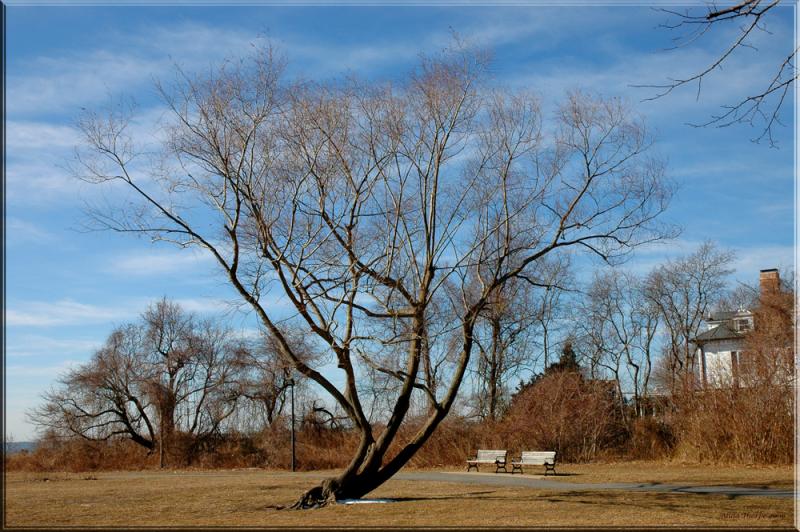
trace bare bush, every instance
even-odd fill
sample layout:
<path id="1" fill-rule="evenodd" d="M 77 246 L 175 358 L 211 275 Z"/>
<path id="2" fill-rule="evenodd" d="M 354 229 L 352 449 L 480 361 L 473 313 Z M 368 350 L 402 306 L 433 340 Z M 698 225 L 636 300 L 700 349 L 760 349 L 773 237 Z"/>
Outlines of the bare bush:
<path id="1" fill-rule="evenodd" d="M 623 452 L 624 458 L 636 460 L 662 460 L 671 458 L 677 441 L 672 426 L 662 419 L 651 416 L 638 417 L 633 421 L 628 441 Z"/>
<path id="2" fill-rule="evenodd" d="M 792 390 L 778 387 L 764 387 L 742 388 L 730 387 L 710 390 L 676 398 L 678 412 L 673 421 L 677 430 L 680 443 L 677 451 L 681 457 L 701 461 L 761 464 L 788 464 L 794 461 L 794 404 Z"/>
<path id="3" fill-rule="evenodd" d="M 613 383 L 584 379 L 578 372 L 558 371 L 546 375 L 517 394 L 500 430 L 506 445 L 518 450 L 556 450 L 561 460 L 578 462 L 589 461 L 618 448 L 625 435 L 615 404 Z"/>

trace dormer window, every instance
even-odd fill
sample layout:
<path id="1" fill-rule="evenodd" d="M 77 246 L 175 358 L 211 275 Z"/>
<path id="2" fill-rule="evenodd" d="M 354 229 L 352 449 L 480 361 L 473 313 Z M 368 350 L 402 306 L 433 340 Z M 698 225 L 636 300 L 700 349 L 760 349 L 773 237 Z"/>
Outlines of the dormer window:
<path id="1" fill-rule="evenodd" d="M 750 330 L 750 325 L 749 320 L 745 319 L 736 319 L 734 323 L 735 323 L 735 328 L 737 332 L 745 332 L 749 330 Z"/>

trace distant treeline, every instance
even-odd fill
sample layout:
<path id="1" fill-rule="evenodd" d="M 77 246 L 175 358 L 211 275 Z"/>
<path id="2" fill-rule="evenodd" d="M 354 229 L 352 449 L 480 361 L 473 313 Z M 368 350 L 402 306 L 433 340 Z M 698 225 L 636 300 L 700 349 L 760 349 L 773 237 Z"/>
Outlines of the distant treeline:
<path id="1" fill-rule="evenodd" d="M 569 357 L 563 359 L 515 393 L 505 414 L 497 420 L 477 420 L 454 416 L 446 421 L 409 464 L 413 467 L 460 467 L 477 448 L 507 448 L 514 456 L 525 450 L 556 450 L 561 462 L 581 462 L 611 460 L 675 460 L 718 463 L 785 464 L 793 463 L 793 393 L 775 386 L 715 390 L 679 395 L 651 404 L 646 415 L 636 416 L 631 403 L 628 414 L 619 411 L 612 384 L 586 378 L 580 369 L 570 368 Z M 77 437 L 61 437 L 52 432 L 45 436 L 34 451 L 7 456 L 7 467 L 12 470 L 70 470 L 137 469 L 154 468 L 165 462 L 170 467 L 230 468 L 251 467 L 286 470 L 291 464 L 290 427 L 288 418 L 282 415 L 269 427 L 256 433 L 228 432 L 204 439 L 201 446 L 190 433 L 176 432 L 164 457 L 122 436 L 97 442 Z M 298 470 L 336 469 L 347 466 L 347 458 L 358 444 L 357 430 L 308 418 L 301 421 L 296 434 L 296 461 Z M 414 434 L 422 419 L 415 419 L 404 424 L 399 441 Z"/>
<path id="2" fill-rule="evenodd" d="M 661 265 L 642 278 L 612 270 L 597 274 L 578 299 L 568 304 L 551 290 L 533 291 L 522 283 L 500 294 L 477 320 L 472 337 L 477 346 L 456 406 L 409 464 L 419 466 L 459 465 L 478 448 L 507 448 L 513 453 L 529 450 L 556 450 L 561 461 L 575 462 L 608 459 L 683 459 L 716 462 L 779 464 L 793 462 L 794 412 L 794 297 L 790 275 L 772 292 L 744 286 L 729 291 L 724 281 L 732 256 L 707 243 L 687 257 Z M 82 469 L 162 467 L 287 467 L 291 463 L 290 436 L 293 421 L 297 432 L 296 463 L 304 470 L 344 467 L 360 439 L 353 417 L 321 400 L 312 386 L 285 362 L 274 336 L 242 337 L 215 320 L 201 320 L 166 298 L 151 305 L 138 321 L 117 327 L 89 361 L 63 374 L 28 417 L 42 431 L 37 449 L 11 457 L 10 467 L 29 469 Z M 734 380 L 707 383 L 701 377 L 694 341 L 709 311 L 751 308 L 755 326 L 745 334 Z M 358 392 L 370 398 L 368 423 L 380 432 L 401 374 L 379 366 L 359 376 Z M 442 368 L 427 367 L 427 394 L 411 395 L 409 410 L 387 455 L 414 436 L 433 406 L 425 399 L 436 395 Z M 308 358 L 326 359 L 327 354 L 298 330 L 280 338 Z M 385 367 L 400 367 L 392 350 L 383 353 Z M 571 329 L 556 326 L 571 308 Z M 527 381 L 519 379 L 523 369 L 533 374 Z"/>

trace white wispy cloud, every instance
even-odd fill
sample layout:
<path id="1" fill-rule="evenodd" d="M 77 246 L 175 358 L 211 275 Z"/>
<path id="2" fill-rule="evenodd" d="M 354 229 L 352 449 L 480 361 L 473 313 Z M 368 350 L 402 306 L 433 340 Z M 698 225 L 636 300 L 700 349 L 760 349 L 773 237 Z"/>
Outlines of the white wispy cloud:
<path id="1" fill-rule="evenodd" d="M 136 251 L 132 251 L 116 257 L 112 258 L 104 268 L 106 271 L 121 275 L 152 276 L 180 272 L 184 272 L 198 268 L 210 268 L 215 264 L 214 259 L 208 252 L 194 248 L 187 249 Z"/>
<path id="2" fill-rule="evenodd" d="M 14 335 L 7 339 L 7 346 L 6 353 L 8 358 L 35 358 L 39 359 L 47 357 L 72 357 L 90 354 L 101 346 L 102 341 L 95 338 L 69 338 L 30 334 Z"/>
<path id="3" fill-rule="evenodd" d="M 20 206 L 76 205 L 85 201 L 92 203 L 120 197 L 128 193 L 126 187 L 90 184 L 80 179 L 90 174 L 75 158 L 75 149 L 84 147 L 82 137 L 77 128 L 41 121 L 12 121 L 7 169 L 6 192 L 9 203 Z M 129 165 L 128 169 L 140 185 L 149 183 L 158 145 L 164 141 L 166 133 L 164 126 L 165 109 L 162 105 L 136 110 L 126 131 L 136 147 L 137 152 L 143 154 Z"/>
<path id="4" fill-rule="evenodd" d="M 635 85 L 661 85 L 675 79 L 687 78 L 711 65 L 730 42 L 735 28 L 715 33 L 703 44 L 669 51 L 661 49 L 636 49 L 611 39 L 597 49 L 597 61 L 576 60 L 543 61 L 539 66 L 529 71 L 521 70 L 509 73 L 510 83 L 514 86 L 530 88 L 542 94 L 545 101 L 560 102 L 566 92 L 577 88 L 601 91 L 605 95 L 621 96 L 629 100 L 633 106 L 652 120 L 677 125 L 705 122 L 725 105 L 731 105 L 743 98 L 764 89 L 764 84 L 771 78 L 782 61 L 792 49 L 791 28 L 777 25 L 773 34 L 757 33 L 758 57 L 753 50 L 742 48 L 727 59 L 723 69 L 715 71 L 704 77 L 700 94 L 695 83 L 684 86 L 661 98 L 646 102 L 664 89 L 641 87 Z M 606 33 L 614 28 L 604 27 Z M 616 22 L 618 28 L 625 23 Z"/>
<path id="5" fill-rule="evenodd" d="M 104 306 L 82 303 L 69 299 L 61 299 L 52 302 L 36 301 L 9 303 L 6 310 L 6 325 L 10 327 L 43 327 L 82 324 L 81 325 L 103 323 L 130 317 L 132 309 L 121 306 Z"/>
<path id="6" fill-rule="evenodd" d="M 13 244 L 22 242 L 29 243 L 36 243 L 51 242 L 55 239 L 55 235 L 50 231 L 41 225 L 36 223 L 12 216 L 7 216 L 5 221 L 7 244 Z"/>
<path id="7" fill-rule="evenodd" d="M 72 127 L 40 121 L 10 120 L 6 122 L 7 137 L 6 142 L 6 148 L 13 156 L 22 150 L 37 150 L 70 149 L 78 143 L 79 139 L 78 131 Z"/>
<path id="8" fill-rule="evenodd" d="M 145 90 L 154 95 L 154 80 L 169 77 L 177 63 L 189 70 L 209 65 L 225 57 L 241 53 L 255 38 L 250 32 L 216 28 L 195 24 L 169 26 L 158 26 L 147 32 L 123 34 L 103 43 L 105 47 L 92 50 L 68 51 L 55 55 L 37 57 L 27 62 L 24 67 L 7 73 L 7 102 L 13 116 L 48 113 L 75 114 L 84 106 L 93 106 L 113 95 Z"/>
<path id="9" fill-rule="evenodd" d="M 454 34 L 468 46 L 473 46 L 490 51 L 515 42 L 525 42 L 524 46 L 532 52 L 552 48 L 556 43 L 564 40 L 565 29 L 596 25 L 599 19 L 612 20 L 620 18 L 620 13 L 598 12 L 596 17 L 590 18 L 582 15 L 579 10 L 560 10 L 556 8 L 541 7 L 536 9 L 527 8 L 482 10 L 482 16 L 475 18 L 465 17 L 452 27 L 424 33 L 414 32 L 384 40 L 374 40 L 368 44 L 332 42 L 310 39 L 306 36 L 282 35 L 274 37 L 274 42 L 289 60 L 290 69 L 296 69 L 300 74 L 318 77 L 335 77 L 347 72 L 365 73 L 388 64 L 414 64 L 420 55 L 432 55 L 454 45 Z M 399 75 L 404 76 L 406 70 L 400 70 Z"/>
<path id="10" fill-rule="evenodd" d="M 84 106 L 108 99 L 109 95 L 124 91 L 130 91 L 142 88 L 151 81 L 150 74 L 166 71 L 170 64 L 167 58 L 143 57 L 110 50 L 95 50 L 82 53 L 69 53 L 58 56 L 42 57 L 30 61 L 24 71 L 12 71 L 7 74 L 7 104 L 12 116 L 29 114 L 58 113 L 75 114 Z"/>
<path id="11" fill-rule="evenodd" d="M 252 307 L 236 294 L 230 298 L 208 297 L 180 297 L 172 299 L 186 311 L 208 316 L 214 316 L 239 329 L 243 327 L 242 334 L 248 337 L 254 334 L 258 334 L 259 329 L 251 326 L 256 322 Z M 260 303 L 274 319 L 280 319 L 285 317 L 289 314 L 296 314 L 296 309 L 288 298 L 276 292 L 260 295 Z"/>
<path id="12" fill-rule="evenodd" d="M 250 340 L 261 340 L 264 336 L 264 330 L 259 328 L 249 327 L 241 327 L 236 330 L 236 334 L 245 339 Z"/>
<path id="13" fill-rule="evenodd" d="M 54 378 L 74 368 L 82 363 L 80 360 L 66 360 L 57 364 L 51 365 L 24 365 L 18 364 L 6 365 L 5 370 L 5 374 L 7 378 L 24 378 L 28 377 L 49 378 Z"/>
<path id="14" fill-rule="evenodd" d="M 216 60 L 229 57 L 244 50 L 252 50 L 252 45 L 264 39 L 257 32 L 238 28 L 218 26 L 189 21 L 176 24 L 154 26 L 145 33 L 133 33 L 120 36 L 116 44 L 124 47 L 131 46 L 143 53 L 167 57 L 170 62 L 170 67 L 176 63 L 181 64 L 188 62 L 188 66 L 206 67 Z"/>
<path id="15" fill-rule="evenodd" d="M 794 245 L 742 246 L 726 246 L 717 242 L 718 249 L 733 252 L 733 259 L 729 266 L 732 271 L 729 279 L 733 282 L 742 282 L 752 284 L 758 281 L 758 273 L 761 269 L 774 268 L 785 271 L 793 268 L 795 255 Z M 673 240 L 644 245 L 636 249 L 628 261 L 621 265 L 622 269 L 640 275 L 646 275 L 655 268 L 664 264 L 669 260 L 674 260 L 688 255 L 698 250 L 703 243 L 699 240 L 685 239 L 675 239 Z"/>
<path id="16" fill-rule="evenodd" d="M 703 243 L 697 240 L 677 238 L 675 239 L 667 240 L 645 244 L 638 247 L 629 255 L 624 263 L 619 266 L 622 269 L 638 275 L 645 275 L 664 262 L 690 253 L 696 250 Z M 596 267 L 584 268 L 584 273 L 588 277 L 593 270 L 598 268 Z M 601 265 L 600 269 L 606 267 Z"/>
<path id="17" fill-rule="evenodd" d="M 67 171 L 64 167 L 59 165 L 64 161 L 56 161 L 48 156 L 43 156 L 9 161 L 6 170 L 6 199 L 10 204 L 19 205 L 46 205 L 58 200 L 62 202 L 79 196 L 79 192 L 85 185 Z"/>
<path id="18" fill-rule="evenodd" d="M 756 246 L 736 249 L 736 257 L 732 265 L 735 270 L 733 276 L 736 280 L 752 284 L 757 283 L 759 271 L 763 269 L 776 268 L 783 272 L 794 268 L 795 252 L 794 245 L 770 245 L 768 246 Z"/>
<path id="19" fill-rule="evenodd" d="M 25 65 L 7 74 L 7 102 L 13 116 L 38 115 L 51 112 L 75 114 L 83 107 L 91 107 L 113 95 L 143 91 L 150 96 L 155 95 L 154 80 L 172 80 L 176 64 L 188 72 L 204 70 L 224 59 L 237 58 L 252 52 L 254 44 L 272 41 L 290 61 L 290 67 L 325 77 L 349 71 L 363 72 L 390 62 L 413 61 L 422 52 L 436 51 L 452 43 L 451 33 L 446 30 L 425 34 L 411 33 L 406 37 L 368 44 L 329 42 L 304 35 L 281 34 L 265 35 L 250 29 L 218 27 L 194 22 L 149 27 L 147 33 L 137 32 L 118 34 L 104 41 L 103 47 L 87 50 L 61 52 L 57 55 L 40 56 L 27 61 Z M 551 43 L 559 34 L 558 29 L 576 23 L 581 17 L 550 14 L 544 17 L 541 11 L 518 10 L 512 15 L 500 12 L 490 15 L 493 23 L 465 21 L 463 28 L 453 28 L 467 36 L 470 43 L 491 48 L 533 35 L 541 38 L 528 44 L 535 48 L 541 43 Z M 21 127 L 15 145 L 29 138 Z"/>

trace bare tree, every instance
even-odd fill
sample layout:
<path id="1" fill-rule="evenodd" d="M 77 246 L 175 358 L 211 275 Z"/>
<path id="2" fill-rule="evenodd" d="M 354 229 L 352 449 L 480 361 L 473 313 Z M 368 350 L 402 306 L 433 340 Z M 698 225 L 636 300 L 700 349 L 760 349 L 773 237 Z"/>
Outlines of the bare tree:
<path id="1" fill-rule="evenodd" d="M 532 354 L 528 340 L 532 332 L 533 314 L 530 304 L 531 287 L 525 283 L 518 281 L 506 285 L 494 293 L 483 310 L 474 330 L 474 340 L 478 350 L 474 372 L 476 377 L 475 401 L 478 414 L 485 419 L 495 420 L 502 409 L 507 397 L 507 379 L 511 377 L 529 362 Z"/>
<path id="2" fill-rule="evenodd" d="M 30 421 L 40 428 L 52 430 L 59 434 L 76 435 L 89 440 L 105 440 L 119 436 L 127 437 L 151 452 L 155 450 L 158 439 L 157 417 L 147 389 L 146 373 L 141 355 L 142 329 L 133 325 L 117 328 L 110 336 L 105 345 L 94 354 L 89 362 L 69 371 L 58 380 L 58 386 L 43 394 L 43 403 L 29 413 Z"/>
<path id="3" fill-rule="evenodd" d="M 295 393 L 304 396 L 303 402 L 314 402 L 310 397 L 304 397 L 310 394 L 303 379 L 294 377 L 293 369 L 280 354 L 280 348 L 274 337 L 267 335 L 247 343 L 237 361 L 238 394 L 241 399 L 237 406 L 237 411 L 234 415 L 238 418 L 239 427 L 251 432 L 265 429 L 280 419 L 287 401 L 287 392 L 292 385 L 296 387 Z M 304 358 L 310 359 L 316 356 L 313 346 L 303 338 L 299 331 L 286 331 L 286 337 L 294 346 L 296 352 L 304 354 Z"/>
<path id="4" fill-rule="evenodd" d="M 584 344 L 592 354 L 591 365 L 593 376 L 597 375 L 599 369 L 605 370 L 613 379 L 617 390 L 618 406 L 624 420 L 629 419 L 624 397 L 628 389 L 632 395 L 635 414 L 641 415 L 643 404 L 647 397 L 652 367 L 654 346 L 659 322 L 659 312 L 657 307 L 645 297 L 643 281 L 631 273 L 618 270 L 610 270 L 595 275 L 581 306 L 579 327 Z"/>
<path id="5" fill-rule="evenodd" d="M 248 421 L 246 429 L 250 432 L 270 426 L 282 414 L 285 402 L 285 393 L 290 385 L 291 371 L 280 359 L 259 356 L 249 351 L 242 361 L 243 365 L 239 382 L 241 399 L 238 415 L 242 414 Z"/>
<path id="6" fill-rule="evenodd" d="M 199 444 L 216 433 L 222 422 L 234 411 L 237 395 L 234 372 L 240 351 L 227 330 L 207 321 L 200 321 L 183 311 L 179 305 L 164 299 L 146 309 L 141 322 L 122 326 L 111 334 L 104 347 L 97 351 L 89 362 L 70 371 L 59 379 L 59 387 L 45 394 L 43 405 L 32 412 L 30 418 L 39 426 L 91 440 L 105 440 L 123 435 L 152 452 L 158 449 L 161 467 L 165 464 L 177 432 L 192 435 L 192 445 Z"/>
<path id="7" fill-rule="evenodd" d="M 715 34 L 716 29 L 735 25 L 737 29 L 732 38 L 710 64 L 688 76 L 671 80 L 662 84 L 638 86 L 654 88 L 661 91 L 649 100 L 662 97 L 683 86 L 696 84 L 698 99 L 704 80 L 730 63 L 730 59 L 742 48 L 756 50 L 752 43 L 754 34 L 758 32 L 770 33 L 766 26 L 767 20 L 778 11 L 780 0 L 744 0 L 732 5 L 718 6 L 716 2 L 707 2 L 706 8 L 691 8 L 680 11 L 660 9 L 670 16 L 671 20 L 661 26 L 682 33 L 675 39 L 677 48 L 694 44 L 706 34 Z M 757 142 L 767 137 L 771 146 L 776 146 L 772 130 L 776 124 L 780 125 L 780 113 L 790 89 L 799 74 L 795 63 L 797 48 L 795 47 L 777 64 L 772 76 L 765 80 L 761 90 L 734 103 L 723 106 L 722 111 L 705 122 L 691 125 L 698 127 L 712 126 L 723 127 L 738 124 L 758 125 L 761 133 L 753 140 Z"/>
<path id="8" fill-rule="evenodd" d="M 192 446 L 196 446 L 216 433 L 221 423 L 233 413 L 238 395 L 235 383 L 236 357 L 242 356 L 243 348 L 234 344 L 229 330 L 217 326 L 209 321 L 199 321 L 192 315 L 184 311 L 179 305 L 164 298 L 147 309 L 143 316 L 144 342 L 142 353 L 145 358 L 145 372 L 142 376 L 145 380 L 149 397 L 158 413 L 159 427 L 159 451 L 161 467 L 165 464 L 165 449 L 172 449 L 176 428 L 193 436 Z"/>
<path id="9" fill-rule="evenodd" d="M 703 320 L 724 294 L 726 276 L 732 272 L 729 268 L 734 256 L 732 252 L 720 249 L 711 242 L 705 242 L 694 252 L 684 257 L 668 261 L 654 270 L 648 277 L 645 296 L 659 311 L 667 336 L 665 348 L 665 364 L 670 389 L 673 393 L 678 385 L 689 386 L 693 384 L 695 365 L 695 350 L 691 341 L 696 335 Z"/>
<path id="10" fill-rule="evenodd" d="M 540 340 L 537 347 L 540 353 L 543 367 L 547 369 L 552 359 L 553 347 L 563 343 L 564 328 L 563 323 L 571 318 L 569 295 L 575 292 L 575 282 L 570 264 L 569 255 L 545 262 L 540 265 L 540 276 L 542 280 L 538 286 L 543 289 L 536 290 L 533 297 L 533 306 L 535 313 L 536 338 Z"/>
<path id="11" fill-rule="evenodd" d="M 549 351 L 552 347 L 556 319 L 563 309 L 560 305 L 562 293 L 570 287 L 571 278 L 566 257 L 559 261 L 543 260 L 523 276 L 513 280 L 502 287 L 490 297 L 476 324 L 474 338 L 478 350 L 473 372 L 475 376 L 474 397 L 477 413 L 481 418 L 494 420 L 501 414 L 508 399 L 508 382 L 524 369 L 532 370 L 542 354 L 547 367 Z"/>
<path id="12" fill-rule="evenodd" d="M 80 122 L 88 147 L 80 155 L 87 181 L 124 186 L 142 201 L 132 210 L 94 213 L 100 227 L 206 249 L 276 343 L 285 361 L 328 393 L 361 437 L 345 470 L 307 491 L 294 507 L 315 506 L 337 498 L 362 497 L 393 476 L 420 449 L 451 409 L 472 356 L 476 325 L 489 301 L 509 282 L 526 274 L 537 262 L 568 249 L 583 250 L 610 262 L 643 243 L 672 235 L 674 230 L 658 221 L 672 194 L 661 164 L 646 153 L 652 142 L 645 128 L 620 102 L 578 93 L 569 96 L 555 117 L 555 137 L 544 139 L 537 100 L 528 93 L 488 88 L 484 56 L 459 49 L 423 61 L 401 84 L 383 84 L 353 80 L 327 84 L 282 82 L 279 63 L 268 50 L 249 61 L 225 64 L 206 78 L 180 74 L 175 86 L 161 92 L 172 113 L 161 161 L 147 169 L 146 156 L 127 133 L 128 118 L 117 112 L 105 117 L 89 114 Z M 370 368 L 396 382 L 393 402 L 375 430 L 359 394 L 359 382 Z M 428 404 L 426 419 L 406 442 L 394 441 L 412 406 L 412 396 Z M 288 329 L 304 331 L 323 355 L 320 360 L 308 360 L 287 337 Z M 279 295 L 293 307 L 293 316 L 276 315 L 268 302 Z M 319 368 L 332 360 L 343 378 L 340 387 Z"/>

